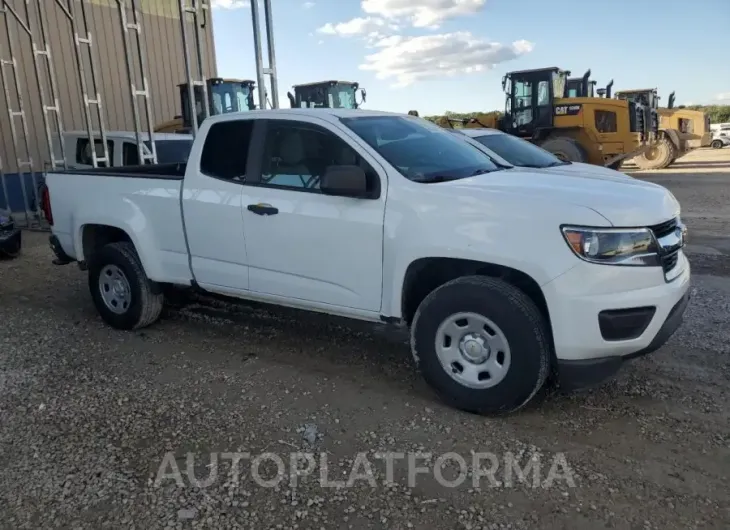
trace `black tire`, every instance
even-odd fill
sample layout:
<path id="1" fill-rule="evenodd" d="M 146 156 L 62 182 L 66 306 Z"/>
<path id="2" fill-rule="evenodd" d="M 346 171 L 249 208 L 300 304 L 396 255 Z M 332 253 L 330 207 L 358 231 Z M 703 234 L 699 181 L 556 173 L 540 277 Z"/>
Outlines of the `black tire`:
<path id="1" fill-rule="evenodd" d="M 723 147 L 723 145 L 722 141 L 718 140 L 713 140 L 711 143 L 711 147 L 714 149 L 719 149 Z"/>
<path id="2" fill-rule="evenodd" d="M 619 161 L 613 163 L 609 165 L 608 164 L 608 168 L 616 171 L 620 171 L 620 169 L 623 163 L 623 160 L 619 160 Z"/>
<path id="3" fill-rule="evenodd" d="M 643 170 L 652 170 L 663 169 L 667 167 L 677 158 L 679 154 L 675 146 L 670 139 L 665 136 L 658 141 L 657 145 L 652 147 L 646 152 L 634 158 L 636 165 Z"/>
<path id="4" fill-rule="evenodd" d="M 544 141 L 540 146 L 564 161 L 577 162 L 586 163 L 588 158 L 585 151 L 579 143 L 575 139 L 568 137 L 552 137 Z"/>
<path id="5" fill-rule="evenodd" d="M 94 252 L 88 260 L 88 279 L 90 292 L 95 305 L 103 320 L 111 326 L 117 329 L 127 330 L 136 329 L 151 325 L 158 319 L 162 311 L 164 298 L 160 286 L 148 279 L 132 243 L 128 242 L 117 242 L 105 245 Z M 116 313 L 109 309 L 103 299 L 99 280 L 103 269 L 110 264 L 121 270 L 128 282 L 130 289 L 131 299 L 127 308 L 122 313 Z"/>
<path id="6" fill-rule="evenodd" d="M 549 374 L 551 354 L 551 344 L 545 320 L 532 300 L 522 291 L 503 280 L 481 276 L 469 276 L 453 280 L 432 291 L 420 305 L 415 315 L 411 328 L 411 349 L 416 363 L 425 379 L 447 404 L 464 411 L 481 414 L 504 414 L 516 411 L 528 403 L 542 387 Z M 504 379 L 490 388 L 475 389 L 462 384 L 454 379 L 441 364 L 436 351 L 436 337 L 439 326 L 449 317 L 462 312 L 475 313 L 487 318 L 500 328 L 507 340 L 510 351 L 510 364 Z"/>

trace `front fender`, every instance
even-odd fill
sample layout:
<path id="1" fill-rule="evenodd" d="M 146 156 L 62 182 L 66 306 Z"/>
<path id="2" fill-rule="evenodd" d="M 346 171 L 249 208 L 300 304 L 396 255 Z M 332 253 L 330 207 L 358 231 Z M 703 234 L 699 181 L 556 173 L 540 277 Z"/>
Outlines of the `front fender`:
<path id="1" fill-rule="evenodd" d="M 542 200 L 518 195 L 496 194 L 492 199 L 481 201 L 474 197 L 444 197 L 444 208 L 431 207 L 426 196 L 421 203 L 415 196 L 402 201 L 391 196 L 386 217 L 383 287 L 383 314 L 398 318 L 402 316 L 403 288 L 409 266 L 415 261 L 426 258 L 446 258 L 466 260 L 512 268 L 525 274 L 541 286 L 574 267 L 577 261 L 564 240 L 560 230 L 562 224 L 610 226 L 606 218 L 595 211 L 581 206 L 569 204 L 547 207 Z"/>
<path id="2" fill-rule="evenodd" d="M 677 151 L 682 151 L 681 143 L 678 131 L 674 129 L 665 129 L 662 131 L 665 135 L 672 143 Z"/>

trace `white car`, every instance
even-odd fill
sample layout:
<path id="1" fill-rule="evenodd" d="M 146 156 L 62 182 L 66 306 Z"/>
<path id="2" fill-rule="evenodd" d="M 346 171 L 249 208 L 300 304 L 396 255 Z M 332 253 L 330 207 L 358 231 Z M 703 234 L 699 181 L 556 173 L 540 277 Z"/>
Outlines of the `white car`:
<path id="1" fill-rule="evenodd" d="M 92 299 L 103 320 L 116 329 L 132 329 L 151 325 L 161 316 L 166 286 L 181 286 L 234 299 L 258 301 L 410 328 L 412 357 L 427 381 L 448 403 L 471 412 L 502 413 L 517 410 L 531 400 L 552 373 L 569 389 L 593 384 L 613 375 L 626 360 L 655 351 L 678 329 L 689 299 L 690 265 L 683 252 L 684 233 L 678 201 L 665 187 L 636 179 L 591 177 L 575 171 L 506 169 L 456 135 L 417 117 L 365 110 L 329 109 L 279 109 L 223 114 L 204 120 L 194 140 L 187 164 L 107 168 L 47 173 L 42 205 L 53 231 L 50 240 L 58 265 L 76 261 L 87 274 Z"/>
<path id="2" fill-rule="evenodd" d="M 465 128 L 451 130 L 457 133 L 461 133 L 487 149 L 486 153 L 494 156 L 495 160 L 501 163 L 506 163 L 517 167 L 546 172 L 564 174 L 579 174 L 583 176 L 611 177 L 624 179 L 632 177 L 609 168 L 585 163 L 560 161 L 555 155 L 528 141 L 495 129 L 485 128 Z"/>
<path id="3" fill-rule="evenodd" d="M 730 137 L 723 133 L 713 137 L 710 145 L 712 148 L 717 149 L 723 148 L 730 145 Z"/>

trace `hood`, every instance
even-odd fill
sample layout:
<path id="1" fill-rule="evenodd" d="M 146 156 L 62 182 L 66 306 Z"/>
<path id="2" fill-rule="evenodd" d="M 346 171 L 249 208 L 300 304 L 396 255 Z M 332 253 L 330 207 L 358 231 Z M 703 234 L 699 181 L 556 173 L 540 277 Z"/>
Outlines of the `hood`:
<path id="1" fill-rule="evenodd" d="M 601 178 L 615 180 L 620 180 L 633 179 L 634 177 L 613 169 L 593 164 L 585 164 L 582 162 L 573 162 L 563 166 L 536 168 L 526 168 L 528 167 L 514 168 L 526 171 L 530 171 L 544 173 L 551 173 L 555 175 L 573 175 L 582 176 L 588 178 Z"/>
<path id="2" fill-rule="evenodd" d="M 474 194 L 481 190 L 496 190 L 542 199 L 546 205 L 572 204 L 592 209 L 602 215 L 614 226 L 623 227 L 649 226 L 661 223 L 679 215 L 680 206 L 675 197 L 665 188 L 659 185 L 632 178 L 612 170 L 601 172 L 585 173 L 581 171 L 555 172 L 542 169 L 513 168 L 444 183 L 440 185 L 462 188 L 465 194 Z M 549 169 L 559 170 L 559 167 Z"/>

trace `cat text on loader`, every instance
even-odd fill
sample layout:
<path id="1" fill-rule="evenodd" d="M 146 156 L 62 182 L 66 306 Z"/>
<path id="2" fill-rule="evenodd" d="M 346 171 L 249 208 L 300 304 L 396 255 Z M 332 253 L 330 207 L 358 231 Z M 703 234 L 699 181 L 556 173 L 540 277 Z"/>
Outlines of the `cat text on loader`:
<path id="1" fill-rule="evenodd" d="M 555 67 L 540 69 L 510 72 L 503 79 L 503 88 L 506 94 L 506 111 L 501 118 L 497 112 L 479 115 L 465 127 L 491 127 L 530 140 L 564 160 L 589 163 L 616 168 L 626 159 L 642 153 L 653 139 L 654 135 L 650 124 L 645 123 L 643 109 L 635 107 L 631 116 L 628 102 L 610 98 L 611 83 L 604 89 L 596 90 L 602 97 L 596 97 L 593 93 L 594 83 L 590 81 L 590 70 L 581 78 L 569 79 L 570 72 Z"/>
<path id="2" fill-rule="evenodd" d="M 637 89 L 617 92 L 615 97 L 632 101 L 639 101 L 643 104 L 649 103 L 652 107 L 656 109 L 659 117 L 659 133 L 658 142 L 633 160 L 640 169 L 650 170 L 662 169 L 668 167 L 678 158 L 695 148 L 710 146 L 712 139 L 709 116 L 701 111 L 687 109 L 682 106 L 674 108 L 675 95 L 673 91 L 669 96 L 668 105 L 664 108 L 658 107 L 658 98 L 656 89 Z"/>
<path id="3" fill-rule="evenodd" d="M 255 86 L 255 82 L 251 80 L 212 78 L 207 80 L 206 86 L 207 90 L 209 115 L 213 115 L 251 110 L 255 109 L 253 94 Z M 166 133 L 178 133 L 189 134 L 192 129 L 192 123 L 188 84 L 184 83 L 178 85 L 180 94 L 181 114 L 171 120 L 158 125 L 153 132 Z M 199 85 L 194 85 L 195 110 L 199 125 L 203 120 L 205 115 L 203 107 L 204 94 L 203 87 Z"/>
<path id="4" fill-rule="evenodd" d="M 291 108 L 334 108 L 357 109 L 366 101 L 366 91 L 358 86 L 358 82 L 327 80 L 292 86 L 295 94 L 287 93 Z M 358 89 L 360 94 L 361 101 L 357 102 Z"/>

